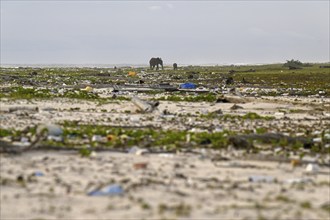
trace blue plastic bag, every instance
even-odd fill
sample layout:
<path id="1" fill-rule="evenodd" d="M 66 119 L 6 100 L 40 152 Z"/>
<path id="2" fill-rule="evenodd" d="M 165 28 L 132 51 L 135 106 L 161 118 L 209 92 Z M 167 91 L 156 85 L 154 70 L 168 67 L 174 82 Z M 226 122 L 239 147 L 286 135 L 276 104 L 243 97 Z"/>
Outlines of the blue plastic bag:
<path id="1" fill-rule="evenodd" d="M 123 194 L 124 192 L 121 186 L 117 184 L 113 184 L 104 187 L 99 190 L 94 190 L 88 193 L 89 196 L 114 196 Z"/>

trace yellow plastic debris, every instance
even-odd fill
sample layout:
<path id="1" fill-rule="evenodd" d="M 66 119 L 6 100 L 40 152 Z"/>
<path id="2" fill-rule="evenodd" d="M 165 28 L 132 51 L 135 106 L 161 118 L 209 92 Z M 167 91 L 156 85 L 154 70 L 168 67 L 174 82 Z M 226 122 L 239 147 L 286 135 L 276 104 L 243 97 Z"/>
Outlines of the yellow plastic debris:
<path id="1" fill-rule="evenodd" d="M 89 92 L 92 92 L 93 90 L 94 89 L 90 86 L 86 86 L 86 88 L 82 89 L 81 90 Z"/>
<path id="2" fill-rule="evenodd" d="M 130 76 L 136 76 L 137 74 L 137 73 L 133 71 L 129 71 L 128 74 Z"/>

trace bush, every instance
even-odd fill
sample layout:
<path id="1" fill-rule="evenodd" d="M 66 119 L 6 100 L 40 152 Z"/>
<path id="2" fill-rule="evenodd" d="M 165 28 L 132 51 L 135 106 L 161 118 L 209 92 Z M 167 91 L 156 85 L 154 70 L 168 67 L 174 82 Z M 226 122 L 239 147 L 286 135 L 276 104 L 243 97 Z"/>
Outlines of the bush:
<path id="1" fill-rule="evenodd" d="M 293 60 L 287 60 L 287 62 L 282 66 L 287 67 L 289 67 L 289 69 L 302 69 L 302 68 L 304 65 L 301 61 L 292 59 Z"/>

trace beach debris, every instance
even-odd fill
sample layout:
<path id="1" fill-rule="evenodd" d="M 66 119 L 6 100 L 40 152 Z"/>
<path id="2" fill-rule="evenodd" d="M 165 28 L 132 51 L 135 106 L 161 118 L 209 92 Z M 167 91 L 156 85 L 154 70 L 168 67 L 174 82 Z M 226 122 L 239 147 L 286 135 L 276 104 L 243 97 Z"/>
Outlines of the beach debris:
<path id="1" fill-rule="evenodd" d="M 188 82 L 186 83 L 181 84 L 179 88 L 182 89 L 196 89 L 196 84 Z"/>
<path id="2" fill-rule="evenodd" d="M 305 172 L 309 174 L 316 174 L 320 171 L 320 167 L 316 164 L 312 163 L 309 163 L 306 167 Z"/>
<path id="3" fill-rule="evenodd" d="M 224 95 L 221 95 L 217 97 L 216 103 L 229 103 L 230 101 L 226 99 Z"/>
<path id="4" fill-rule="evenodd" d="M 92 196 L 114 196 L 121 195 L 125 192 L 124 191 L 120 185 L 116 184 L 112 184 L 107 186 L 106 186 L 100 189 L 94 190 L 88 193 L 87 195 Z"/>
<path id="5" fill-rule="evenodd" d="M 4 140 L 0 140 L 0 153 L 18 154 L 31 149 L 36 146 L 41 142 L 39 141 L 45 140 L 45 138 L 55 138 L 55 140 L 57 140 L 56 138 L 61 138 L 61 140 L 63 140 L 61 136 L 59 135 L 62 135 L 63 131 L 59 126 L 50 124 L 48 125 L 39 125 L 36 130 L 36 134 L 31 142 L 29 142 L 27 138 L 23 137 L 21 137 L 21 142 L 19 143 L 9 142 Z"/>
<path id="6" fill-rule="evenodd" d="M 38 176 L 39 177 L 44 176 L 44 173 L 40 171 L 35 171 L 33 174 L 33 176 Z"/>
<path id="7" fill-rule="evenodd" d="M 82 91 L 91 92 L 93 91 L 93 88 L 91 86 L 87 86 L 83 89 L 81 89 Z"/>
<path id="8" fill-rule="evenodd" d="M 49 140 L 57 142 L 62 142 L 63 140 L 63 136 L 62 138 L 63 131 L 61 127 L 55 124 L 45 124 L 43 125 L 39 125 L 37 128 L 37 135 L 39 135 L 47 137 L 47 140 Z"/>
<path id="9" fill-rule="evenodd" d="M 320 137 L 316 138 L 313 138 L 313 142 L 316 143 L 322 143 L 322 138 Z"/>
<path id="10" fill-rule="evenodd" d="M 223 111 L 221 109 L 217 109 L 219 110 L 216 110 L 210 113 L 217 115 L 223 115 Z"/>
<path id="11" fill-rule="evenodd" d="M 250 176 L 248 179 L 249 182 L 264 182 L 271 183 L 275 181 L 275 178 L 271 176 L 255 175 L 254 176 Z"/>
<path id="12" fill-rule="evenodd" d="M 147 162 L 140 162 L 138 163 L 134 163 L 133 166 L 135 169 L 146 169 L 148 164 Z"/>
<path id="13" fill-rule="evenodd" d="M 13 106 L 15 107 L 11 107 L 7 110 L 11 113 L 11 112 L 20 111 L 34 112 L 38 112 L 38 107 L 32 106 Z"/>
<path id="14" fill-rule="evenodd" d="M 117 136 L 112 134 L 108 134 L 106 137 L 107 140 L 110 141 L 116 141 L 117 140 Z M 128 139 L 128 136 L 126 135 L 122 135 L 119 137 L 123 140 Z"/>
<path id="15" fill-rule="evenodd" d="M 148 102 L 141 99 L 137 97 L 132 97 L 131 102 L 132 100 L 133 104 L 137 106 L 142 112 L 149 113 L 153 111 L 159 104 L 159 102 Z"/>
<path id="16" fill-rule="evenodd" d="M 92 142 L 104 142 L 108 139 L 107 138 L 100 135 L 93 135 L 91 139 Z"/>
<path id="17" fill-rule="evenodd" d="M 291 163 L 292 168 L 294 168 L 300 165 L 301 165 L 301 161 L 298 159 L 292 159 L 290 163 Z"/>
<path id="18" fill-rule="evenodd" d="M 235 104 L 229 108 L 232 110 L 243 109 L 243 107 Z"/>
<path id="19" fill-rule="evenodd" d="M 309 139 L 302 137 L 292 137 L 278 133 L 267 133 L 263 134 L 257 134 L 237 135 L 229 137 L 229 143 L 231 143 L 234 147 L 241 148 L 248 148 L 253 147 L 252 141 L 256 140 L 260 141 L 264 143 L 271 143 L 275 141 L 279 142 L 280 141 L 284 141 L 290 144 L 300 143 L 303 144 L 304 148 L 308 148 L 311 146 L 311 142 Z"/>
<path id="20" fill-rule="evenodd" d="M 284 117 L 285 115 L 285 113 L 283 112 L 275 112 L 274 115 L 275 118 L 279 119 Z"/>
<path id="21" fill-rule="evenodd" d="M 308 178 L 292 178 L 294 179 L 289 179 L 284 181 L 285 183 L 294 184 L 308 183 L 312 183 L 313 181 L 312 179 Z"/>
<path id="22" fill-rule="evenodd" d="M 137 74 L 137 73 L 133 71 L 129 71 L 128 74 L 128 76 L 136 76 Z"/>
<path id="23" fill-rule="evenodd" d="M 128 153 L 130 154 L 141 155 L 145 154 L 149 152 L 147 149 L 142 149 L 136 146 L 134 146 L 130 149 L 129 149 Z"/>
<path id="24" fill-rule="evenodd" d="M 49 136 L 61 136 L 63 134 L 63 130 L 62 129 L 59 125 L 53 124 L 42 124 L 37 127 L 37 134 L 42 134 L 40 133 L 47 132 L 45 133 Z"/>

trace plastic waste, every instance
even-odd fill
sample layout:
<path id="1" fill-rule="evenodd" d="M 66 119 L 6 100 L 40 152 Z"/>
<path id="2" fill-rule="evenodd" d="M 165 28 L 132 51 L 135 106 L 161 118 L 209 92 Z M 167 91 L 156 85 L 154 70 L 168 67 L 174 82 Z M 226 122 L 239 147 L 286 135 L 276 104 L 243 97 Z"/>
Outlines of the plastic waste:
<path id="1" fill-rule="evenodd" d="M 261 176 L 257 175 L 254 175 L 256 176 L 251 176 L 247 179 L 251 182 L 265 182 L 270 183 L 275 181 L 275 178 L 271 176 L 265 176 L 259 175 Z"/>
<path id="2" fill-rule="evenodd" d="M 127 152 L 130 154 L 142 155 L 143 154 L 148 153 L 148 150 L 139 148 L 140 147 L 133 146 L 135 147 L 133 147 Z"/>
<path id="3" fill-rule="evenodd" d="M 146 169 L 148 164 L 147 162 L 141 162 L 140 163 L 136 163 L 132 166 L 136 169 Z"/>
<path id="4" fill-rule="evenodd" d="M 94 190 L 88 193 L 89 196 L 113 196 L 120 195 L 124 193 L 124 191 L 120 185 L 116 184 L 112 184 L 104 187 L 98 190 Z"/>
<path id="5" fill-rule="evenodd" d="M 57 125 L 53 124 L 46 124 L 38 126 L 37 131 L 38 134 L 40 134 L 45 130 L 46 130 L 48 135 L 51 136 L 61 136 L 63 133 L 63 131 L 61 127 Z"/>
<path id="6" fill-rule="evenodd" d="M 309 163 L 306 167 L 305 171 L 308 173 L 313 174 L 314 174 L 318 173 L 320 169 L 318 165 L 317 164 Z"/>
<path id="7" fill-rule="evenodd" d="M 57 142 L 62 142 L 63 141 L 63 137 L 61 136 L 48 135 L 47 138 L 47 140 L 49 140 Z"/>
<path id="8" fill-rule="evenodd" d="M 107 135 L 107 140 L 110 141 L 116 141 L 117 140 L 117 136 L 110 134 Z"/>
<path id="9" fill-rule="evenodd" d="M 136 76 L 137 74 L 137 73 L 133 71 L 129 71 L 128 74 L 130 76 Z"/>
<path id="10" fill-rule="evenodd" d="M 180 85 L 180 88 L 183 89 L 196 89 L 196 84 L 192 83 L 187 82 L 189 83 L 184 83 Z"/>
<path id="11" fill-rule="evenodd" d="M 289 179 L 285 181 L 285 183 L 294 184 L 305 183 L 309 183 L 311 182 L 312 184 L 313 180 L 309 178 L 295 178 L 293 179 Z"/>
<path id="12" fill-rule="evenodd" d="M 44 173 L 40 171 L 36 171 L 32 174 L 35 176 L 39 176 L 40 178 L 40 176 L 44 176 Z"/>
<path id="13" fill-rule="evenodd" d="M 322 138 L 320 137 L 318 138 L 313 138 L 313 142 L 316 143 L 321 143 L 322 142 Z"/>
<path id="14" fill-rule="evenodd" d="M 105 139 L 103 136 L 99 135 L 93 135 L 91 139 L 92 142 L 103 142 Z"/>
<path id="15" fill-rule="evenodd" d="M 82 89 L 81 90 L 89 92 L 92 92 L 93 90 L 94 89 L 90 86 L 86 86 L 86 88 Z"/>

